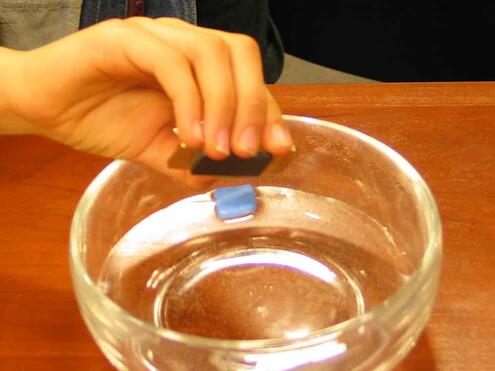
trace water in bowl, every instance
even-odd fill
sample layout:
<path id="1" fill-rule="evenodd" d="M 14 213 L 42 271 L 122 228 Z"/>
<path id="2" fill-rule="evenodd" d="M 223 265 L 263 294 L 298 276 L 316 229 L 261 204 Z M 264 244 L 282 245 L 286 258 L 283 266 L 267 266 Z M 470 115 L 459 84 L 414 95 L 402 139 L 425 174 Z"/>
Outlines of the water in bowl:
<path id="1" fill-rule="evenodd" d="M 340 201 L 292 189 L 277 187 L 256 187 L 258 209 L 252 216 L 222 222 L 216 217 L 214 204 L 209 193 L 187 198 L 153 214 L 132 228 L 111 250 L 102 268 L 98 285 L 109 297 L 130 313 L 157 326 L 200 336 L 228 339 L 298 338 L 361 314 L 384 300 L 408 279 L 413 270 L 409 260 L 387 229 L 360 211 Z"/>

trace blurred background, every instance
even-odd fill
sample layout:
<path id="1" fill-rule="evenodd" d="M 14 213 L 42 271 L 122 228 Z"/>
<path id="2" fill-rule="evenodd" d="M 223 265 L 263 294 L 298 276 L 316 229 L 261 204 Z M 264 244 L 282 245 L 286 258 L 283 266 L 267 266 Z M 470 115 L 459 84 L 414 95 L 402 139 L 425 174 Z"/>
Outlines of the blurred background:
<path id="1" fill-rule="evenodd" d="M 495 55 L 492 50 L 495 45 L 495 1 L 483 1 L 475 0 L 460 2 L 437 0 L 402 1 L 398 0 L 270 0 L 269 4 L 272 17 L 279 30 L 287 54 L 285 69 L 279 82 L 363 82 L 374 80 L 389 82 L 412 81 L 495 81 Z"/>

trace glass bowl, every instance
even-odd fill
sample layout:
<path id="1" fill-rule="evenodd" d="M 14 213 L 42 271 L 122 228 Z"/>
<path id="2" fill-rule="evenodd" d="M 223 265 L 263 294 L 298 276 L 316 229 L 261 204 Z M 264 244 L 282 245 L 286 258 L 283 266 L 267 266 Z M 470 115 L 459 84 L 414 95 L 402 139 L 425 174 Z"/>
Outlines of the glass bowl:
<path id="1" fill-rule="evenodd" d="M 305 117 L 285 116 L 298 150 L 256 177 L 221 177 L 203 186 L 188 184 L 127 161 L 114 161 L 99 174 L 86 190 L 75 212 L 70 236 L 70 258 L 73 283 L 82 316 L 96 342 L 110 362 L 119 370 L 305 370 L 390 369 L 411 349 L 429 317 L 437 290 L 441 261 L 441 226 L 435 202 L 426 184 L 414 168 L 392 149 L 365 134 L 337 124 Z M 237 218 L 223 220 L 218 217 L 219 201 L 213 192 L 220 188 L 251 184 L 256 204 L 256 211 Z"/>

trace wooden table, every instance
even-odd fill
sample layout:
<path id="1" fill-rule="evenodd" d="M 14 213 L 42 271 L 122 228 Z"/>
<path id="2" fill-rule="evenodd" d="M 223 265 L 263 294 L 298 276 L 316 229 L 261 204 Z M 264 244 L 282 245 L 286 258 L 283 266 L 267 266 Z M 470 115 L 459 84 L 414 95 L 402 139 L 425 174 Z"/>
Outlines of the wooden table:
<path id="1" fill-rule="evenodd" d="M 327 119 L 358 129 L 390 145 L 406 157 L 422 174 L 431 187 L 439 206 L 443 222 L 445 252 L 440 290 L 432 318 L 416 347 L 400 365 L 398 370 L 495 370 L 495 83 L 445 83 L 435 84 L 292 85 L 272 87 L 284 112 Z M 109 363 L 105 360 L 88 333 L 79 314 L 71 286 L 67 253 L 70 222 L 78 199 L 91 180 L 110 161 L 74 151 L 44 139 L 30 137 L 1 137 L 0 145 L 0 370 L 111 370 Z"/>

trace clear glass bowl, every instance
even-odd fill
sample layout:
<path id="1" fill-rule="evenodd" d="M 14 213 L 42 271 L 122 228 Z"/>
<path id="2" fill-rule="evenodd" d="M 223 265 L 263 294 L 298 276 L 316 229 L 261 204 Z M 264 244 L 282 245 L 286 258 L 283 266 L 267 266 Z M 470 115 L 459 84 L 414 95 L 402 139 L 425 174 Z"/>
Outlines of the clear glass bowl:
<path id="1" fill-rule="evenodd" d="M 273 167 L 258 177 L 223 177 L 202 188 L 190 185 L 129 162 L 115 161 L 100 173 L 86 190 L 75 212 L 70 239 L 70 258 L 73 282 L 82 315 L 96 342 L 112 364 L 120 370 L 307 370 L 390 369 L 411 349 L 429 317 L 437 290 L 441 261 L 441 226 L 435 202 L 425 182 L 409 163 L 387 146 L 368 136 L 343 126 L 311 118 L 285 116 L 293 134 L 297 149 L 279 168 Z M 255 187 L 257 208 L 253 215 L 225 222 L 216 217 L 212 189 L 249 183 Z"/>

